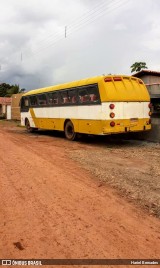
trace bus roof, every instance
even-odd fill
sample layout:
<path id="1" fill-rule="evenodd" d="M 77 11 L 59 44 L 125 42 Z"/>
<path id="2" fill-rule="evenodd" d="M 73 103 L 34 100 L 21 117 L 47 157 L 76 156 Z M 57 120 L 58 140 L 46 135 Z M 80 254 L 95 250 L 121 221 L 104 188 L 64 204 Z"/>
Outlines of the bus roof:
<path id="1" fill-rule="evenodd" d="M 33 90 L 26 92 L 23 96 L 33 95 L 38 94 L 55 91 L 58 90 L 78 87 L 88 85 L 95 84 L 99 84 L 99 88 L 104 89 L 102 90 L 101 91 L 101 100 L 104 101 L 111 100 L 120 101 L 145 101 L 143 100 L 149 101 L 149 94 L 143 82 L 143 81 L 138 78 L 132 76 L 122 75 L 102 75 L 100 76 L 94 77 L 80 80 L 62 84 L 52 86 Z"/>
<path id="2" fill-rule="evenodd" d="M 42 93 L 56 90 L 65 89 L 75 87 L 91 84 L 93 84 L 97 83 L 105 77 L 103 76 L 98 76 L 96 77 L 88 78 L 80 80 L 70 82 L 56 85 L 42 88 L 38 89 L 31 90 L 25 93 L 23 96 L 28 95 L 30 95 Z"/>

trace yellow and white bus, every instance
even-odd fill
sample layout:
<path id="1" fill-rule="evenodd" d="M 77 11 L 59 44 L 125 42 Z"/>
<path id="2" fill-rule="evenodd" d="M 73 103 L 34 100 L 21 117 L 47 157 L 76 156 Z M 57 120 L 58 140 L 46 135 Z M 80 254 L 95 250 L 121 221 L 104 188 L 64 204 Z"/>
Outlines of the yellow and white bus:
<path id="1" fill-rule="evenodd" d="M 21 125 L 26 127 L 29 132 L 31 132 L 37 129 L 43 129 L 64 131 L 66 138 L 74 141 L 79 133 L 98 135 L 105 135 L 119 133 L 145 131 L 151 129 L 150 110 L 150 98 L 147 90 L 143 82 L 139 79 L 134 77 L 122 75 L 109 75 L 107 76 L 100 76 L 48 87 L 29 91 L 22 96 L 21 103 Z"/>

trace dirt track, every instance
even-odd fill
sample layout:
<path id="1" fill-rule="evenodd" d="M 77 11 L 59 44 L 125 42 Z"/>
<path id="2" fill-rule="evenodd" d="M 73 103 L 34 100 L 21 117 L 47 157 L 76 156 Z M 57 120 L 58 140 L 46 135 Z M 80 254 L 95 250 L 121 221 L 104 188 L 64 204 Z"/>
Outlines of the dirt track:
<path id="1" fill-rule="evenodd" d="M 86 143 L 74 142 L 70 142 L 63 138 L 49 135 L 35 134 L 27 134 L 23 128 L 18 127 L 14 124 L 7 124 L 0 123 L 0 183 L 1 193 L 0 216 L 1 220 L 0 225 L 0 258 L 111 258 L 160 258 L 160 220 L 152 216 L 148 215 L 143 211 L 127 201 L 108 186 L 102 185 L 90 172 L 83 169 L 80 164 L 71 159 L 68 155 L 68 148 L 73 151 L 84 149 L 89 151 L 91 146 Z M 21 245 L 23 248 L 18 247 L 15 245 Z"/>

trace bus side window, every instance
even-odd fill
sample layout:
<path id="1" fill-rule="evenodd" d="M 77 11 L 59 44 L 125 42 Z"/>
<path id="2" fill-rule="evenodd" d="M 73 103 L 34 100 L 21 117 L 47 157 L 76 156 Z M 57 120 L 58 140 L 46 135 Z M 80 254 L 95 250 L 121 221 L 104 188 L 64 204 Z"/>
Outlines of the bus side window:
<path id="1" fill-rule="evenodd" d="M 68 97 L 64 97 L 63 99 L 63 103 L 69 103 L 69 98 Z"/>
<path id="2" fill-rule="evenodd" d="M 77 93 L 75 89 L 71 89 L 73 90 L 68 90 L 68 95 L 70 102 L 74 104 L 75 103 L 77 103 Z"/>
<path id="3" fill-rule="evenodd" d="M 58 93 L 56 92 L 54 93 L 53 94 L 53 104 L 56 105 L 58 104 Z"/>
<path id="4" fill-rule="evenodd" d="M 50 93 L 48 94 L 48 98 L 49 104 L 53 105 L 57 105 L 58 103 L 58 93 L 56 92 L 52 93 Z"/>
<path id="5" fill-rule="evenodd" d="M 29 107 L 29 102 L 28 97 L 22 97 L 21 102 L 20 100 L 20 104 L 21 108 L 24 108 Z"/>
<path id="6" fill-rule="evenodd" d="M 63 91 L 61 92 L 60 93 L 60 102 L 61 104 L 65 104 L 70 103 L 70 99 L 68 95 L 68 91 Z"/>
<path id="7" fill-rule="evenodd" d="M 24 106 L 27 107 L 29 106 L 29 101 L 27 97 L 25 97 L 24 100 Z"/>
<path id="8" fill-rule="evenodd" d="M 90 102 L 90 96 L 85 88 L 83 89 L 79 89 L 79 102 L 82 103 Z"/>
<path id="9" fill-rule="evenodd" d="M 72 99 L 72 103 L 76 103 L 77 101 L 77 100 L 76 96 L 73 96 Z"/>
<path id="10" fill-rule="evenodd" d="M 95 102 L 99 101 L 99 94 L 98 89 L 96 85 L 92 85 L 94 86 L 88 86 L 87 90 L 88 94 L 89 96 L 90 94 L 90 102 Z"/>
<path id="11" fill-rule="evenodd" d="M 97 97 L 96 94 L 90 94 L 90 98 L 91 102 L 97 101 Z"/>
<path id="12" fill-rule="evenodd" d="M 47 99 L 45 94 L 42 94 L 37 96 L 38 98 L 38 104 L 41 106 L 43 106 L 47 104 Z"/>
<path id="13" fill-rule="evenodd" d="M 31 106 L 38 106 L 38 104 L 37 97 L 35 96 L 31 96 L 29 97 Z"/>

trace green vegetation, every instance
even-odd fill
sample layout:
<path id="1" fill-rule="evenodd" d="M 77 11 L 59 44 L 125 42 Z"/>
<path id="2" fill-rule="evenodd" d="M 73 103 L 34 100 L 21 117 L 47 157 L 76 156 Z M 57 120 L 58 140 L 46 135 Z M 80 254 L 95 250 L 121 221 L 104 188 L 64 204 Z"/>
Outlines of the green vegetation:
<path id="1" fill-rule="evenodd" d="M 20 93 L 25 91 L 25 89 L 21 89 L 20 90 L 19 85 L 15 84 L 16 85 L 5 84 L 7 83 L 3 83 L 1 84 L 0 85 L 0 97 L 10 97 L 14 94 Z"/>
<path id="2" fill-rule="evenodd" d="M 136 62 L 129 68 L 131 68 L 131 72 L 137 72 L 142 70 L 143 69 L 148 69 L 148 67 L 147 67 L 145 62 Z"/>

